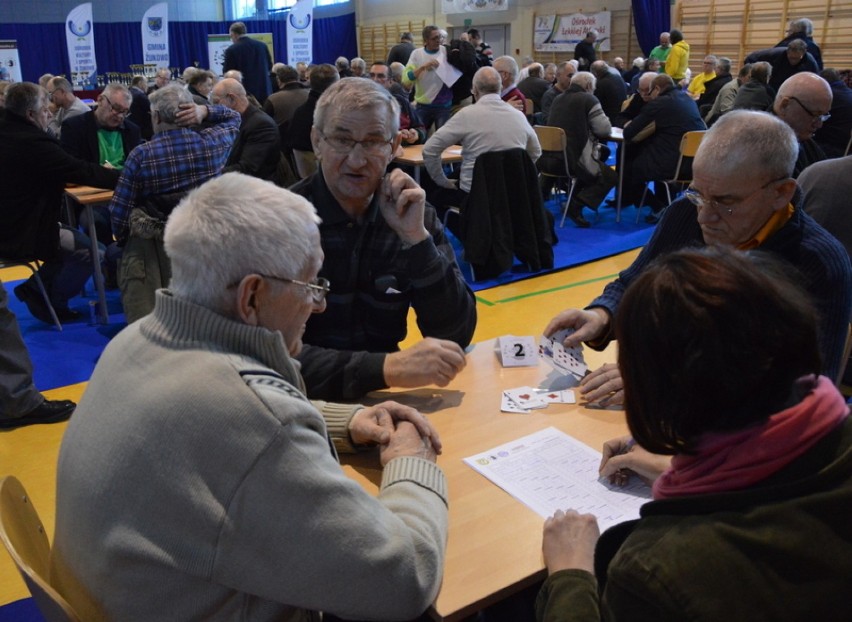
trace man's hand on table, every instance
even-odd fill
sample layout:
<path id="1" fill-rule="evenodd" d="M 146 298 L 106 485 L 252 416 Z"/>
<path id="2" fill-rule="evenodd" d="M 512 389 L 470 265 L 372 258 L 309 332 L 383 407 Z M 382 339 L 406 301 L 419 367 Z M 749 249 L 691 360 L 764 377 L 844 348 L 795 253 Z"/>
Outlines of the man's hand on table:
<path id="1" fill-rule="evenodd" d="M 429 438 L 423 437 L 413 423 L 402 421 L 397 423 L 388 443 L 380 446 L 380 460 L 383 467 L 395 458 L 402 457 L 419 457 L 436 463 L 437 454 L 433 444 Z"/>
<path id="2" fill-rule="evenodd" d="M 415 409 L 390 400 L 371 407 L 366 407 L 356 412 L 349 424 L 349 433 L 353 443 L 362 445 L 373 444 L 384 446 L 391 443 L 400 423 L 407 422 L 413 425 L 422 440 L 430 445 L 436 454 L 441 454 L 442 445 L 437 431 L 428 419 Z"/>
<path id="3" fill-rule="evenodd" d="M 456 342 L 434 338 L 426 338 L 405 350 L 388 354 L 385 359 L 383 369 L 385 383 L 391 387 L 413 388 L 433 384 L 444 387 L 467 365 L 464 351 Z"/>
<path id="4" fill-rule="evenodd" d="M 598 403 L 602 406 L 619 405 L 623 404 L 624 399 L 623 382 L 617 364 L 609 363 L 588 374 L 581 380 L 579 390 L 582 397 L 589 402 Z"/>

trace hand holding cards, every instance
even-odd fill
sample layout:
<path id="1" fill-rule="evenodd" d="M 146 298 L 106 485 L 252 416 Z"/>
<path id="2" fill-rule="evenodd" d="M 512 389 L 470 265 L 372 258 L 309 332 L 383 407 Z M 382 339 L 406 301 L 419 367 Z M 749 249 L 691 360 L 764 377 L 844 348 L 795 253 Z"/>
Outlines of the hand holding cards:
<path id="1" fill-rule="evenodd" d="M 588 367 L 584 360 L 582 345 L 566 348 L 563 344 L 564 339 L 573 332 L 573 329 L 564 329 L 556 332 L 550 337 L 543 336 L 540 338 L 539 353 L 543 360 L 556 370 L 565 375 L 572 374 L 579 382 L 588 372 Z"/>

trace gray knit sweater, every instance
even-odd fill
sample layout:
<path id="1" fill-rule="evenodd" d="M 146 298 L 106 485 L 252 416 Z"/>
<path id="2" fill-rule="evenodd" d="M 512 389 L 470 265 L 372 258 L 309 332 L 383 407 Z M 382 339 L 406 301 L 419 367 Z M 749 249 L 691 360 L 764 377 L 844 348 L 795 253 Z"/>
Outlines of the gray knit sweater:
<path id="1" fill-rule="evenodd" d="M 330 416 L 325 420 L 304 396 L 298 371 L 280 334 L 235 322 L 160 290 L 154 313 L 121 332 L 106 349 L 62 441 L 58 468 L 56 533 L 51 564 L 52 577 L 85 620 L 252 620 L 312 620 L 321 609 L 345 618 L 406 619 L 416 616 L 432 602 L 440 584 L 447 529 L 446 480 L 436 464 L 417 458 L 397 458 L 386 466 L 377 499 L 343 474 L 327 436 L 325 423 L 341 449 L 348 447 L 346 427 L 354 408 L 319 404 Z"/>

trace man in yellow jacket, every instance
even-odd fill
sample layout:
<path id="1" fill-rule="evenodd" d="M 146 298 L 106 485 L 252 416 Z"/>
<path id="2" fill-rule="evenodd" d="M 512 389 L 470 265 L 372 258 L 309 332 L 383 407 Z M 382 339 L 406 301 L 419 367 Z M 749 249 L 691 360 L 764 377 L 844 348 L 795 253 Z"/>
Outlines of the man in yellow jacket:
<path id="1" fill-rule="evenodd" d="M 677 29 L 672 29 L 670 33 L 670 39 L 672 46 L 665 64 L 665 72 L 678 84 L 684 79 L 689 62 L 690 45 L 684 41 L 682 32 Z"/>

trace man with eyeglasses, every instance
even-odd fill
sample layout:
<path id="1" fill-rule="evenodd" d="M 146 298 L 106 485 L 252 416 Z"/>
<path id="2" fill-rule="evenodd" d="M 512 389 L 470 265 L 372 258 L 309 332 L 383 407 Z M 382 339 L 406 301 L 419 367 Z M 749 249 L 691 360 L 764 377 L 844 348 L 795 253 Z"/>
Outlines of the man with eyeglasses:
<path id="1" fill-rule="evenodd" d="M 788 78 L 781 86 L 776 96 L 773 107 L 774 113 L 792 128 L 799 142 L 799 151 L 792 177 L 797 177 L 809 165 L 826 159 L 825 153 L 813 138 L 815 133 L 830 116 L 831 105 L 833 96 L 830 85 L 822 78 L 814 73 L 801 73 Z"/>
<path id="2" fill-rule="evenodd" d="M 390 88 L 393 83 L 389 66 L 382 62 L 376 62 L 370 68 L 368 77 L 375 82 L 388 89 L 394 96 L 400 107 L 400 124 L 399 129 L 402 145 L 411 145 L 425 142 L 426 136 L 426 129 L 416 111 L 411 105 L 407 96 L 396 93 Z"/>
<path id="3" fill-rule="evenodd" d="M 659 255 L 691 246 L 717 245 L 773 254 L 787 261 L 809 293 L 818 311 L 820 328 L 819 348 L 823 359 L 823 374 L 832 379 L 839 375 L 852 305 L 852 265 L 843 246 L 801 209 L 802 193 L 791 176 L 798 151 L 796 136 L 784 122 L 766 113 L 742 110 L 726 113 L 705 135 L 693 163 L 693 181 L 689 190 L 669 207 L 649 242 L 630 266 L 583 310 L 569 309 L 554 317 L 544 331 L 547 336 L 566 327 L 576 331 L 565 339 L 566 347 L 584 343 L 597 350 L 604 348 L 619 335 L 613 334 L 613 320 L 626 287 Z M 621 404 L 623 397 L 621 377 L 617 365 L 606 365 L 582 379 L 580 392 L 590 403 Z M 695 316 L 694 331 L 701 331 L 701 317 Z M 690 334 L 684 334 L 684 347 L 689 348 Z M 648 352 L 648 364 L 653 365 L 654 352 Z"/>
<path id="4" fill-rule="evenodd" d="M 58 225 L 64 187 L 69 183 L 91 185 L 103 188 L 115 187 L 119 172 L 71 156 L 62 149 L 57 140 L 47 133 L 50 115 L 47 91 L 33 83 L 23 82 L 8 86 L 5 113 L 0 120 L 0 168 L 3 172 L 3 189 L 0 195 L 0 257 L 30 261 L 37 259 L 42 261 L 39 274 L 60 321 L 80 319 L 82 315 L 69 307 L 69 300 L 78 294 L 92 273 L 89 238 L 73 228 Z M 15 288 L 15 294 L 38 320 L 52 325 L 52 318 L 35 280 L 31 278 Z"/>
<path id="5" fill-rule="evenodd" d="M 74 94 L 72 85 L 68 80 L 62 77 L 55 77 L 50 79 L 46 88 L 52 104 L 56 107 L 56 111 L 49 124 L 49 129 L 57 138 L 61 138 L 61 129 L 63 121 L 82 114 L 89 112 L 90 108 Z"/>
<path id="6" fill-rule="evenodd" d="M 447 385 L 465 365 L 464 347 L 470 343 L 476 323 L 475 299 L 456 265 L 455 255 L 433 208 L 426 203 L 424 191 L 400 169 L 386 171 L 400 142 L 398 104 L 389 91 L 372 81 L 358 78 L 345 78 L 329 87 L 317 101 L 312 132 L 313 147 L 319 161 L 318 172 L 290 188 L 313 202 L 321 219 L 320 232 L 325 259 L 320 275 L 334 284 L 325 313 L 310 318 L 304 337 L 306 345 L 300 357 L 309 397 L 322 399 L 355 400 L 370 391 L 391 386 L 416 387 L 430 384 Z M 398 344 L 406 337 L 409 309 L 413 307 L 423 340 L 401 352 Z"/>
<path id="7" fill-rule="evenodd" d="M 51 558 L 51 577 L 82 618 L 93 620 L 319 620 L 323 611 L 347 619 L 409 620 L 423 614 L 440 588 L 447 531 L 446 479 L 435 461 L 442 444 L 431 423 L 416 410 L 391 401 L 368 407 L 308 401 L 296 359 L 307 319 L 323 312 L 328 284 L 318 276 L 323 260 L 315 210 L 308 201 L 268 182 L 229 172 L 191 192 L 172 213 L 164 233 L 174 273 L 168 289 L 158 290 L 153 313 L 120 333 L 103 352 L 76 417 L 64 435 L 57 472 L 57 520 Z M 383 469 L 380 490 L 375 498 L 342 472 L 337 455 L 372 448 Z"/>
<path id="8" fill-rule="evenodd" d="M 162 230 L 168 214 L 185 192 L 220 174 L 239 132 L 240 114 L 222 105 L 197 105 L 188 91 L 178 85 L 169 85 L 154 92 L 150 98 L 154 137 L 131 152 L 125 161 L 123 170 L 109 207 L 113 232 L 123 251 L 117 275 L 127 322 L 132 323 L 153 310 L 155 290 L 168 284 L 170 273 L 169 262 L 162 248 Z"/>
<path id="9" fill-rule="evenodd" d="M 123 168 L 126 157 L 142 140 L 140 127 L 128 118 L 134 97 L 124 85 L 112 83 L 106 87 L 98 98 L 98 107 L 94 110 L 89 110 L 84 114 L 68 119 L 63 123 L 60 141 L 63 147 L 69 154 L 84 160 L 119 170 Z M 98 240 L 108 246 L 114 241 L 108 209 L 104 204 L 92 207 Z M 110 253 L 106 271 L 110 282 L 114 274 L 114 262 Z M 83 206 L 78 206 L 78 216 L 83 226 L 87 226 Z"/>
<path id="10" fill-rule="evenodd" d="M 446 84 L 438 68 L 449 64 L 447 49 L 442 44 L 442 36 L 439 28 L 434 25 L 428 25 L 423 30 L 422 34 L 424 45 L 411 53 L 403 75 L 403 84 L 407 89 L 414 85 L 415 91 L 414 100 L 421 118 L 428 132 L 433 125 L 437 131 L 450 117 L 453 98 L 452 86 Z"/>

